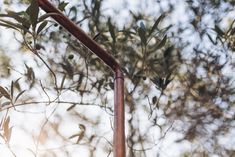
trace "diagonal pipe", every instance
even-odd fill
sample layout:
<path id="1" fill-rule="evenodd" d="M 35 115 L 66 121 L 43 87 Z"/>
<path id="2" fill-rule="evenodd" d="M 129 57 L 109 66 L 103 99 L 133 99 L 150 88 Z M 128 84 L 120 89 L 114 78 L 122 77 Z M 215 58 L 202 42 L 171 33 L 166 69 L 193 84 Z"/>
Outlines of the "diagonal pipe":
<path id="1" fill-rule="evenodd" d="M 37 1 L 40 7 L 47 13 L 56 13 L 50 16 L 68 31 L 81 42 L 85 46 L 91 51 L 97 55 L 105 64 L 111 68 L 114 73 L 114 123 L 113 144 L 113 151 L 114 157 L 125 157 L 125 133 L 124 102 L 124 79 L 123 74 L 121 70 L 121 68 L 117 61 L 105 50 L 100 46 L 91 38 L 80 28 L 76 25 L 67 17 L 59 10 L 50 3 L 49 1 L 45 0 L 39 0 Z"/>

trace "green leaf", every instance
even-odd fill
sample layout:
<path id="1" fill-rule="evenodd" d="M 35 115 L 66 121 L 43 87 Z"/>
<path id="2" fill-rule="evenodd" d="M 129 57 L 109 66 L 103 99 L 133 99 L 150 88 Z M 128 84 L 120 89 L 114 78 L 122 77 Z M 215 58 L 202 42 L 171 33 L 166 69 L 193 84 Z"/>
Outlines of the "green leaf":
<path id="1" fill-rule="evenodd" d="M 64 2 L 64 1 L 60 3 L 58 7 L 59 10 L 64 11 L 66 6 L 70 3 L 66 2 Z"/>
<path id="2" fill-rule="evenodd" d="M 164 45 L 165 46 L 167 40 L 167 36 L 165 35 L 163 39 L 161 41 L 157 46 L 157 49 L 161 49 Z"/>
<path id="3" fill-rule="evenodd" d="M 11 25 L 3 23 L 0 22 L 0 26 L 1 26 L 12 29 L 19 31 L 19 29 Z"/>
<path id="4" fill-rule="evenodd" d="M 43 21 L 45 22 L 42 22 L 39 26 L 37 30 L 37 34 L 39 34 L 46 26 L 48 22 L 47 21 Z"/>
<path id="5" fill-rule="evenodd" d="M 116 42 L 115 29 L 111 22 L 111 18 L 109 18 L 108 21 L 108 25 L 110 34 L 113 40 L 113 44 L 114 43 Z"/>
<path id="6" fill-rule="evenodd" d="M 25 19 L 29 24 L 30 22 L 30 18 L 28 14 L 27 15 L 26 11 L 17 12 L 11 11 L 9 11 L 7 12 L 9 16 L 10 16 L 16 20 L 21 23 L 24 23 Z"/>
<path id="7" fill-rule="evenodd" d="M 10 28 L 18 30 L 18 31 L 21 30 L 25 32 L 32 33 L 30 32 L 29 32 L 27 28 L 26 28 L 20 24 L 19 23 L 15 23 L 5 20 L 0 19 L 0 23 L 1 21 L 0 25 Z"/>
<path id="8" fill-rule="evenodd" d="M 210 41 L 215 45 L 216 43 L 217 42 L 213 40 L 211 36 L 207 33 L 207 35 Z"/>
<path id="9" fill-rule="evenodd" d="M 36 26 L 38 18 L 39 12 L 39 8 L 38 1 L 36 0 L 31 0 L 31 3 L 27 9 L 26 12 L 30 17 L 31 24 L 34 26 Z"/>
<path id="10" fill-rule="evenodd" d="M 216 24 L 214 29 L 218 34 L 219 36 L 223 36 L 225 33 L 221 30 L 223 29 L 219 29 L 221 28 L 217 25 Z"/>
<path id="11" fill-rule="evenodd" d="M 145 46 L 147 42 L 146 35 L 146 31 L 141 27 L 138 28 L 138 33 L 140 37 L 141 41 Z"/>
<path id="12" fill-rule="evenodd" d="M 22 11 L 20 12 L 8 11 L 7 14 L 0 14 L 0 17 L 6 17 L 11 18 L 15 20 L 27 29 L 29 29 L 31 24 L 30 19 L 30 17 L 26 12 Z"/>
<path id="13" fill-rule="evenodd" d="M 22 77 L 18 78 L 15 82 L 14 80 L 14 85 L 18 91 L 21 91 L 21 87 L 20 86 L 19 81 L 21 78 Z"/>
<path id="14" fill-rule="evenodd" d="M 11 98 L 10 94 L 8 92 L 4 87 L 0 86 L 0 93 L 6 98 L 10 100 Z"/>
<path id="15" fill-rule="evenodd" d="M 20 12 L 8 11 L 7 14 L 0 14 L 0 17 L 5 17 L 12 18 L 18 22 L 24 24 L 29 25 L 30 25 L 29 21 L 26 19 L 29 17 L 26 17 L 25 12 Z M 27 24 L 26 23 L 27 21 Z"/>
<path id="16" fill-rule="evenodd" d="M 155 30 L 157 29 L 159 24 L 165 16 L 165 14 L 163 14 L 159 16 L 152 27 L 149 33 L 150 36 L 154 31 Z"/>

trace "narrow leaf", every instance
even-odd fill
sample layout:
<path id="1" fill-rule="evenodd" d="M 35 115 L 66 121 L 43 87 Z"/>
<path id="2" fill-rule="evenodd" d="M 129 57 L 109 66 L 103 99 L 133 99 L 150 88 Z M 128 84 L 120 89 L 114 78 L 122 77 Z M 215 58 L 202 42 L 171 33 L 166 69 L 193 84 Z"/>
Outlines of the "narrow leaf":
<path id="1" fill-rule="evenodd" d="M 26 12 L 30 17 L 31 23 L 34 27 L 37 23 L 38 18 L 39 10 L 38 0 L 31 0 L 31 3 L 27 9 Z"/>
<path id="2" fill-rule="evenodd" d="M 20 23 L 27 29 L 31 28 L 30 27 L 30 17 L 26 12 L 22 11 L 23 12 L 17 12 L 9 11 L 7 12 L 10 18 L 11 17 L 13 18 Z"/>
<path id="3" fill-rule="evenodd" d="M 11 94 L 11 98 L 13 98 L 14 92 L 14 82 L 12 80 L 11 85 L 11 92 L 10 90 Z"/>
<path id="4" fill-rule="evenodd" d="M 13 127 L 11 127 L 7 129 L 6 132 L 4 130 L 4 136 L 9 144 L 11 138 L 12 130 Z"/>
<path id="5" fill-rule="evenodd" d="M 27 28 L 22 25 L 18 23 L 14 23 L 6 20 L 0 19 L 1 23 L 5 24 L 11 27 L 12 28 L 16 29 L 17 31 L 17 28 L 26 32 L 30 33 Z"/>
<path id="6" fill-rule="evenodd" d="M 167 36 L 165 35 L 163 39 L 161 41 L 157 46 L 157 49 L 159 49 L 163 47 L 164 46 L 165 46 L 167 40 Z"/>
<path id="7" fill-rule="evenodd" d="M 48 22 L 47 21 L 43 21 L 45 22 L 42 22 L 39 26 L 37 30 L 37 34 L 39 34 L 46 26 Z"/>
<path id="8" fill-rule="evenodd" d="M 108 21 L 108 25 L 110 34 L 113 40 L 113 43 L 117 42 L 116 41 L 115 31 L 114 27 L 111 22 L 111 20 L 109 17 Z"/>
<path id="9" fill-rule="evenodd" d="M 0 86 L 0 93 L 6 98 L 10 100 L 11 99 L 10 95 L 6 89 L 4 87 Z"/>
<path id="10" fill-rule="evenodd" d="M 22 23 L 24 20 L 25 19 L 21 17 L 22 12 L 21 14 L 21 12 L 19 13 L 11 11 L 8 11 L 7 14 L 0 14 L 0 17 L 5 17 L 12 18 L 20 23 Z"/>
<path id="11" fill-rule="evenodd" d="M 20 31 L 18 28 L 8 24 L 2 23 L 0 21 L 0 26 L 1 26 L 12 29 L 19 31 Z"/>
<path id="12" fill-rule="evenodd" d="M 159 16 L 157 20 L 156 20 L 149 33 L 150 36 L 154 31 L 155 30 L 157 29 L 159 24 L 165 16 L 165 14 L 163 14 Z"/>
<path id="13" fill-rule="evenodd" d="M 215 45 L 216 43 L 208 33 L 207 34 L 207 35 L 210 41 Z"/>
<path id="14" fill-rule="evenodd" d="M 59 10 L 64 11 L 66 6 L 70 3 L 66 2 L 64 2 L 64 1 L 60 3 L 58 7 Z"/>
<path id="15" fill-rule="evenodd" d="M 214 27 L 215 31 L 219 34 L 217 35 L 223 36 L 225 33 L 221 30 L 219 26 L 215 25 L 215 29 Z"/>
<path id="16" fill-rule="evenodd" d="M 138 33 L 140 37 L 141 41 L 145 46 L 147 42 L 146 36 L 146 34 L 145 30 L 140 27 L 139 29 L 138 27 Z"/>
<path id="17" fill-rule="evenodd" d="M 9 115 L 5 121 L 4 120 L 3 127 L 4 135 L 7 135 L 7 134 L 9 130 L 9 125 L 10 119 Z M 6 137 L 7 136 L 5 136 L 5 137 Z"/>
<path id="18" fill-rule="evenodd" d="M 26 90 L 21 91 L 16 97 L 15 100 L 15 103 L 19 98 Z"/>
<path id="19" fill-rule="evenodd" d="M 60 89 L 61 91 L 62 89 L 66 78 L 66 74 L 64 74 L 64 75 L 61 82 Z"/>

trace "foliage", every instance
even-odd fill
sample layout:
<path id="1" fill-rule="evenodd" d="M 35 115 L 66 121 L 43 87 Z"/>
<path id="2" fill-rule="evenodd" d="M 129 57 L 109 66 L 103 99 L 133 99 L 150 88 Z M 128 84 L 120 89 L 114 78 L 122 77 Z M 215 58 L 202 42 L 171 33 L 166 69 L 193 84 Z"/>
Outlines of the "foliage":
<path id="1" fill-rule="evenodd" d="M 180 146 L 186 143 L 191 144 L 192 148 L 183 152 L 180 156 L 234 156 L 234 146 L 230 143 L 223 144 L 223 138 L 231 138 L 234 133 L 234 78 L 232 74 L 234 70 L 233 52 L 235 48 L 234 16 L 225 16 L 233 13 L 234 1 L 215 0 L 205 1 L 200 0 L 175 2 L 171 1 L 153 1 L 145 2 L 139 1 L 142 10 L 131 10 L 127 7 L 119 10 L 117 15 L 123 12 L 129 13 L 128 20 L 123 19 L 114 15 L 107 15 L 105 11 L 106 1 L 98 0 L 73 2 L 57 1 L 54 4 L 79 26 L 86 30 L 89 35 L 112 54 L 120 63 L 125 74 L 125 99 L 127 123 L 127 156 L 133 157 L 152 156 L 164 156 L 167 150 L 162 151 L 161 142 L 168 138 L 168 134 L 177 133 L 174 143 Z M 84 145 L 89 152 L 88 156 L 98 156 L 100 150 L 108 156 L 112 153 L 112 126 L 110 126 L 108 117 L 112 122 L 113 108 L 111 93 L 113 89 L 113 74 L 102 62 L 78 41 L 73 38 L 66 30 L 57 24 L 38 8 L 37 0 L 30 3 L 19 1 L 26 9 L 20 12 L 5 10 L 0 15 L 0 25 L 14 31 L 22 56 L 30 56 L 29 60 L 22 60 L 21 66 L 14 65 L 14 61 L 5 59 L 3 65 L 9 70 L 2 79 L 0 89 L 2 120 L 0 124 L 1 136 L 4 142 L 15 156 L 18 156 L 11 148 L 13 125 L 10 119 L 14 114 L 43 108 L 43 115 L 41 128 L 31 133 L 32 139 L 36 140 L 35 148 L 28 149 L 36 156 L 58 156 L 58 152 L 48 148 L 50 141 L 54 140 L 62 145 L 57 150 L 65 156 L 70 156 L 73 152 L 67 145 L 80 150 Z M 76 128 L 69 131 L 66 127 L 71 120 Z M 3 2 L 10 8 L 15 3 L 7 0 Z M 6 52 L 1 57 L 14 58 Z M 21 127 L 27 132 L 28 123 Z M 151 4 L 155 5 L 156 9 L 149 9 Z M 177 15 L 181 9 L 185 11 L 181 15 Z M 40 151 L 40 148 L 45 148 L 46 152 Z M 102 123 L 106 124 L 105 129 Z"/>

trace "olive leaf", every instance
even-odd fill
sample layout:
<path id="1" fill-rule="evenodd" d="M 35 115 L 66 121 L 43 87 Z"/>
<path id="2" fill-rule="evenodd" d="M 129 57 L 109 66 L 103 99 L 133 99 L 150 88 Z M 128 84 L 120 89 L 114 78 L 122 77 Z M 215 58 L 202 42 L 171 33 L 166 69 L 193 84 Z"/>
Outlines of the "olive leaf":
<path id="1" fill-rule="evenodd" d="M 18 94 L 15 99 L 15 103 L 19 98 L 26 90 L 24 90 L 19 93 Z"/>
<path id="2" fill-rule="evenodd" d="M 167 40 L 167 36 L 165 35 L 163 39 L 161 41 L 157 46 L 157 49 L 161 49 L 164 45 L 165 46 Z"/>
<path id="3" fill-rule="evenodd" d="M 39 26 L 37 30 L 37 34 L 39 34 L 46 26 L 48 22 L 47 21 L 43 21 L 45 22 L 42 22 Z"/>
<path id="4" fill-rule="evenodd" d="M 11 98 L 10 94 L 8 92 L 4 87 L 0 86 L 0 93 L 6 98 L 10 100 Z"/>
<path id="5" fill-rule="evenodd" d="M 31 0 L 31 2 L 29 6 L 26 11 L 26 12 L 30 17 L 31 24 L 34 26 L 36 26 L 38 18 L 39 12 L 39 8 L 38 1 L 36 0 Z"/>
<path id="6" fill-rule="evenodd" d="M 7 142 L 9 142 L 11 137 L 12 129 L 14 127 L 10 127 L 9 129 L 10 118 L 9 115 L 5 121 L 4 120 L 3 127 L 3 135 Z"/>
<path id="7" fill-rule="evenodd" d="M 113 44 L 114 43 L 116 42 L 115 29 L 111 22 L 111 18 L 109 16 L 108 23 L 109 31 L 111 36 L 113 40 Z"/>
<path id="8" fill-rule="evenodd" d="M 223 36 L 225 34 L 223 30 L 217 25 L 216 24 L 214 29 L 218 34 L 219 36 Z"/>
<path id="9" fill-rule="evenodd" d="M 152 27 L 149 33 L 150 36 L 154 31 L 155 30 L 157 29 L 159 24 L 165 16 L 165 14 L 163 14 L 159 16 Z"/>
<path id="10" fill-rule="evenodd" d="M 147 41 L 146 36 L 146 32 L 145 27 L 139 27 L 137 30 L 142 43 L 145 45 L 146 45 Z"/>
<path id="11" fill-rule="evenodd" d="M 24 26 L 24 25 L 17 23 L 16 23 L 9 21 L 1 19 L 0 20 L 0 25 L 5 27 L 14 29 L 18 31 L 23 30 L 25 32 L 31 33 L 27 30 L 29 29 Z"/>
<path id="12" fill-rule="evenodd" d="M 13 18 L 15 20 L 27 29 L 29 29 L 30 25 L 30 19 L 29 15 L 25 12 L 24 11 L 18 12 L 11 11 L 7 11 L 7 14 L 0 14 L 0 17 L 4 17 Z"/>
<path id="13" fill-rule="evenodd" d="M 70 3 L 66 2 L 62 1 L 64 2 L 59 3 L 58 9 L 62 11 L 64 11 L 66 6 Z"/>

